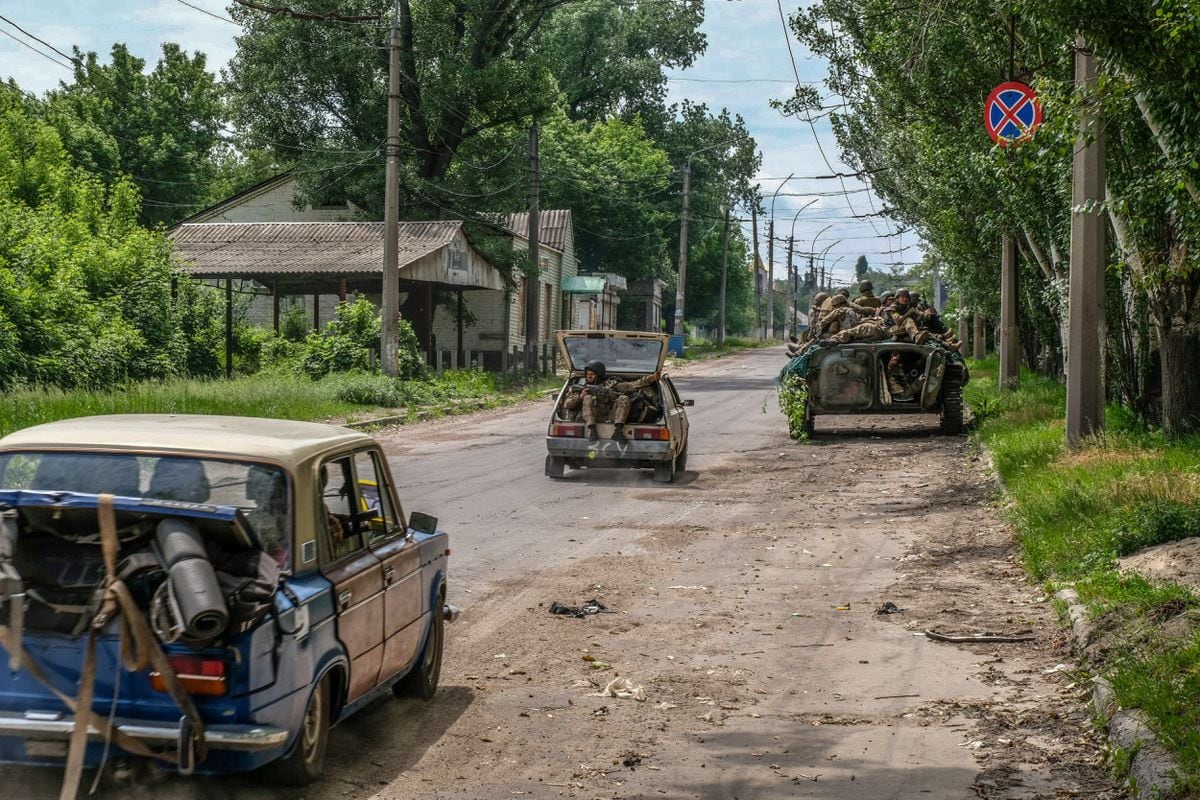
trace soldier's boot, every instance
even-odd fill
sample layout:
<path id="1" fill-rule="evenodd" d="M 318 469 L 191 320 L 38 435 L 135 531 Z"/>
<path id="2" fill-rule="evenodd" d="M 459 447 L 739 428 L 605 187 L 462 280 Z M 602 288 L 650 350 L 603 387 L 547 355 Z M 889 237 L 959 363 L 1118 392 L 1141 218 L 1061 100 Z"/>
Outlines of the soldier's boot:
<path id="1" fill-rule="evenodd" d="M 623 442 L 628 440 L 624 430 L 624 423 L 618 422 L 614 424 L 614 429 L 611 440 Z"/>
<path id="2" fill-rule="evenodd" d="M 930 331 L 924 330 L 917 333 L 913 338 L 914 342 L 919 345 L 923 345 L 930 337 Z"/>
<path id="3" fill-rule="evenodd" d="M 587 432 L 587 437 L 589 442 L 598 442 L 599 437 L 595 423 L 586 426 Z"/>

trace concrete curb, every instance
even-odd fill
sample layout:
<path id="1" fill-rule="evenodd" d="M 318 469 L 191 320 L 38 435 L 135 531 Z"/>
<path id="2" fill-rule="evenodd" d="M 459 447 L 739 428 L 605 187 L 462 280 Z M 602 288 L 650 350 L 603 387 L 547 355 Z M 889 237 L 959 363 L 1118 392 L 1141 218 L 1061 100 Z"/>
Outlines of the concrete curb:
<path id="1" fill-rule="evenodd" d="M 1097 716 L 1104 720 L 1110 744 L 1132 753 L 1127 786 L 1133 798 L 1169 800 L 1178 796 L 1173 792 L 1174 775 L 1178 773 L 1178 763 L 1159 741 L 1146 723 L 1144 715 L 1138 709 L 1123 709 L 1119 706 L 1112 685 L 1103 677 L 1098 675 L 1093 678 L 1092 705 Z M 1055 598 L 1065 603 L 1075 645 L 1081 656 L 1095 631 L 1088 617 L 1087 609 L 1073 589 L 1068 588 L 1056 592 Z"/>

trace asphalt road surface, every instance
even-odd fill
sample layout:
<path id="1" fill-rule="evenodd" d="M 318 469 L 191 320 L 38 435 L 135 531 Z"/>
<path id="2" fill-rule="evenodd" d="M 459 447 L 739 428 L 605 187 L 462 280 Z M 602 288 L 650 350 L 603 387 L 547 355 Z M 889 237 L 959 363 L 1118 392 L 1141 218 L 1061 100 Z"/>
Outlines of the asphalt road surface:
<path id="1" fill-rule="evenodd" d="M 989 798 L 1114 797 L 1084 703 L 1087 689 L 1065 666 L 1072 659 L 1045 593 L 1024 580 L 985 459 L 966 437 L 938 437 L 936 417 L 819 418 L 812 442 L 792 442 L 776 403 L 772 380 L 783 360 L 780 347 L 670 369 L 683 398 L 693 398 L 689 468 L 671 485 L 652 483 L 650 471 L 570 471 L 558 482 L 542 476 L 550 400 L 380 432 L 407 509 L 434 513 L 452 540 L 450 600 L 464 612 L 448 629 L 441 689 L 432 702 L 382 700 L 333 730 L 326 779 L 305 791 L 280 790 L 248 777 L 182 779 L 136 769 L 121 782 L 106 778 L 100 796 L 128 798 L 686 798 Z M 54 771 L 4 769 L 0 779 L 20 797 L 55 797 Z M 613 611 L 579 619 L 548 614 L 553 601 L 576 605 L 593 598 Z M 1002 634 L 1025 642 L 958 644 L 933 641 L 925 631 L 951 635 Z M 644 699 L 604 695 L 615 678 L 627 678 Z M 897 613 L 877 613 L 888 602 Z"/>

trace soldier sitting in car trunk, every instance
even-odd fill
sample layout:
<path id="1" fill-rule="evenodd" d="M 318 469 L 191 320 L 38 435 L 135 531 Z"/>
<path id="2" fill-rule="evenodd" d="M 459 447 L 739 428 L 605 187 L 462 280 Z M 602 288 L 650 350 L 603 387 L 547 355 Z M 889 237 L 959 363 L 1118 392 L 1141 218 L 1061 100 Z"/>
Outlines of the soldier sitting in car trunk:
<path id="1" fill-rule="evenodd" d="M 631 394 L 655 383 L 660 377 L 658 371 L 633 381 L 621 381 L 616 378 L 606 379 L 606 368 L 603 362 L 591 361 L 586 364 L 584 370 L 584 384 L 571 390 L 563 402 L 563 409 L 569 412 L 580 407 L 589 441 L 596 442 L 599 438 L 596 427 L 597 422 L 611 421 L 615 424 L 612 439 L 622 441 L 626 439 L 623 427 L 628 418 L 632 403 Z"/>

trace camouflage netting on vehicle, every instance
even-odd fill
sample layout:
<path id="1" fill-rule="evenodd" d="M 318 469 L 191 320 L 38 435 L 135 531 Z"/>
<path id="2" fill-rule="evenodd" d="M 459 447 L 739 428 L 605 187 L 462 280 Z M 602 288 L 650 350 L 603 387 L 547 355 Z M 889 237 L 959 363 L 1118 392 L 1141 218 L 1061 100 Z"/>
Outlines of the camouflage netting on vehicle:
<path id="1" fill-rule="evenodd" d="M 830 342 L 814 341 L 807 346 L 796 357 L 792 359 L 784 366 L 776 380 L 776 384 L 780 385 L 790 376 L 807 376 L 809 362 L 812 356 L 822 350 L 840 345 Z M 939 349 L 947 353 L 947 364 L 959 364 L 963 366 L 964 379 L 963 384 L 967 382 L 967 373 L 964 358 L 958 350 L 946 347 L 940 340 L 932 339 L 922 346 L 932 349 Z"/>

